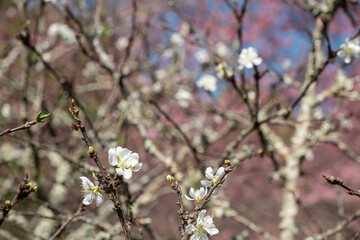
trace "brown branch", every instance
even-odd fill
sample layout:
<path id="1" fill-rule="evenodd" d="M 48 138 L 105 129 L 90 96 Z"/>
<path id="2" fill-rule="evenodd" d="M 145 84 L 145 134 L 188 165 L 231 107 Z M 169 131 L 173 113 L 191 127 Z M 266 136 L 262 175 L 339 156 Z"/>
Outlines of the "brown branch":
<path id="1" fill-rule="evenodd" d="M 122 178 L 115 179 L 115 180 L 111 179 L 110 174 L 106 172 L 106 169 L 102 165 L 95 150 L 92 145 L 85 128 L 79 116 L 79 110 L 76 105 L 74 99 L 72 102 L 72 108 L 68 108 L 73 118 L 76 120 L 77 124 L 73 124 L 73 129 L 76 131 L 81 131 L 83 137 L 82 139 L 86 144 L 88 146 L 90 159 L 91 157 L 101 172 L 97 174 L 101 189 L 106 193 L 109 198 L 113 203 L 115 211 L 118 217 L 122 227 L 125 239 L 130 240 L 130 236 L 129 225 L 125 219 L 125 215 L 121 207 L 121 205 L 117 197 L 117 190 L 118 186 L 125 184 Z M 132 222 L 130 219 L 130 223 Z"/>
<path id="2" fill-rule="evenodd" d="M 10 133 L 15 132 L 21 130 L 27 129 L 31 127 L 32 126 L 37 124 L 35 120 L 27 122 L 26 123 L 22 125 L 11 129 L 7 129 L 4 131 L 0 133 L 0 137 Z"/>
<path id="3" fill-rule="evenodd" d="M 94 127 L 90 118 L 86 112 L 84 107 L 80 104 L 72 89 L 72 85 L 66 78 L 61 75 L 52 67 L 50 63 L 45 60 L 42 55 L 31 42 L 31 36 L 27 27 L 23 28 L 25 29 L 16 37 L 22 42 L 22 44 L 34 53 L 43 64 L 48 72 L 54 77 L 56 81 L 60 84 L 64 91 L 66 91 L 69 95 L 69 97 L 73 99 L 77 102 L 79 107 L 84 111 L 86 120 L 94 131 L 95 138 L 96 138 L 101 145 L 105 148 L 105 146 Z"/>
<path id="4" fill-rule="evenodd" d="M 347 193 L 350 195 L 354 195 L 358 197 L 360 197 L 360 190 L 357 190 L 348 186 L 344 184 L 342 179 L 333 177 L 333 176 L 322 175 L 323 178 L 329 183 L 333 185 L 337 185 L 347 190 Z"/>
<path id="5" fill-rule="evenodd" d="M 200 158 L 198 157 L 198 153 L 196 147 L 194 146 L 193 145 L 190 139 L 175 121 L 163 110 L 160 107 L 154 100 L 149 100 L 149 103 L 153 105 L 161 114 L 162 115 L 171 123 L 184 139 L 187 145 L 190 149 L 192 153 L 198 167 L 202 167 L 202 163 Z"/>
<path id="6" fill-rule="evenodd" d="M 319 240 L 327 240 L 330 236 L 334 235 L 344 229 L 346 225 L 358 218 L 360 217 L 360 211 L 359 209 L 356 213 L 348 217 L 340 222 L 333 228 L 326 231 L 322 233 L 311 237 L 310 239 Z"/>
<path id="7" fill-rule="evenodd" d="M 81 215 L 85 209 L 85 205 L 81 203 L 77 211 L 73 215 L 68 217 L 68 218 L 61 226 L 49 239 L 49 240 L 53 240 L 57 238 L 65 229 L 76 217 L 81 216 Z"/>
<path id="8" fill-rule="evenodd" d="M 9 213 L 12 207 L 22 200 L 29 196 L 29 195 L 31 192 L 35 192 L 37 190 L 36 185 L 33 185 L 30 181 L 28 175 L 26 174 L 23 180 L 19 183 L 17 193 L 11 202 L 10 201 L 6 201 L 0 208 L 2 215 L 0 218 L 0 227 Z"/>
<path id="9" fill-rule="evenodd" d="M 186 235 L 185 231 L 186 223 L 189 217 L 189 215 L 188 211 L 185 210 L 182 200 L 182 192 L 180 187 L 177 181 L 175 180 L 173 180 L 170 184 L 171 187 L 177 194 L 178 201 L 176 203 L 179 207 L 180 208 L 177 212 L 179 215 L 181 222 L 181 227 L 179 227 L 179 230 L 182 237 L 183 237 Z"/>

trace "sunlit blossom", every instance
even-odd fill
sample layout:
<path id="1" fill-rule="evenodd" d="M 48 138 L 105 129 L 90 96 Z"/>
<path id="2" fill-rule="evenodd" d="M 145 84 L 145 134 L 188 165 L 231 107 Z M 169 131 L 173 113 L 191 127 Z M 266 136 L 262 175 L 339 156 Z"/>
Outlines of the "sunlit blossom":
<path id="1" fill-rule="evenodd" d="M 359 41 L 358 39 L 354 39 L 352 40 L 346 39 L 346 42 L 340 45 L 340 48 L 338 52 L 337 51 L 337 56 L 340 56 L 338 57 L 343 58 L 345 63 L 348 64 L 351 62 L 352 58 L 358 58 L 360 55 L 360 46 Z"/>
<path id="2" fill-rule="evenodd" d="M 181 107 L 185 108 L 189 107 L 190 103 L 191 99 L 192 101 L 192 96 L 190 92 L 186 90 L 182 89 L 179 89 L 175 95 L 175 97 Z"/>
<path id="3" fill-rule="evenodd" d="M 61 23 L 54 23 L 50 25 L 48 29 L 48 35 L 53 38 L 59 38 L 65 42 L 69 44 L 75 43 L 76 41 L 76 39 L 74 31 L 65 24 Z"/>
<path id="4" fill-rule="evenodd" d="M 218 233 L 219 233 L 219 231 L 214 224 L 211 216 L 205 216 L 206 212 L 206 210 L 202 210 L 199 214 L 198 216 L 196 225 L 191 224 L 187 225 L 185 229 L 187 233 L 192 233 L 190 240 L 208 240 L 208 238 L 206 234 L 206 232 L 210 235 L 212 236 Z"/>
<path id="5" fill-rule="evenodd" d="M 202 199 L 206 196 L 207 192 L 207 189 L 203 187 L 200 187 L 202 188 L 196 190 L 193 188 L 190 189 L 189 193 L 190 197 L 185 194 L 185 197 L 189 200 L 194 201 L 194 200 L 198 203 L 200 203 Z"/>
<path id="6" fill-rule="evenodd" d="M 248 48 L 242 50 L 240 54 L 238 60 L 240 70 L 241 69 L 245 68 L 243 67 L 250 69 L 261 64 L 262 62 L 262 58 L 258 56 L 257 50 L 256 49 L 252 47 L 248 47 Z"/>
<path id="7" fill-rule="evenodd" d="M 202 64 L 205 63 L 207 63 L 210 59 L 209 52 L 204 49 L 200 49 L 196 51 L 194 55 L 197 61 Z"/>
<path id="8" fill-rule="evenodd" d="M 136 172 L 140 170 L 142 166 L 142 163 L 139 163 L 139 156 L 137 153 L 133 153 L 129 150 L 127 148 L 123 148 L 119 146 L 118 147 L 110 148 L 108 152 L 108 160 L 110 164 L 111 165 L 116 167 L 116 172 L 118 175 L 122 175 L 126 179 L 130 179 L 132 176 L 132 172 Z"/>
<path id="9" fill-rule="evenodd" d="M 216 78 L 212 75 L 208 74 L 203 74 L 200 79 L 196 82 L 196 84 L 198 87 L 202 88 L 207 91 L 214 92 L 216 90 L 217 86 L 217 82 Z"/>
<path id="10" fill-rule="evenodd" d="M 183 46 L 185 42 L 183 38 L 180 34 L 175 32 L 175 33 L 172 34 L 170 38 L 170 42 L 176 46 L 180 47 Z"/>
<path id="11" fill-rule="evenodd" d="M 221 176 L 224 172 L 225 171 L 224 167 L 220 167 L 217 171 L 215 175 L 213 173 L 213 169 L 210 167 L 208 167 L 205 172 L 205 175 L 208 180 L 201 180 L 201 185 L 207 188 L 209 188 L 213 182 L 213 184 L 215 184 L 217 183 Z M 219 194 L 218 193 L 218 188 L 216 188 L 213 192 L 212 194 L 215 195 Z"/>
<path id="12" fill-rule="evenodd" d="M 86 177 L 85 176 L 81 176 L 80 178 L 82 182 L 83 191 L 82 192 L 84 197 L 83 202 L 83 204 L 88 205 L 90 205 L 94 200 L 95 198 L 96 206 L 98 207 L 103 203 L 104 199 L 101 193 L 100 194 L 100 189 L 98 185 L 99 185 L 97 180 L 94 180 L 95 184 L 95 185 Z"/>

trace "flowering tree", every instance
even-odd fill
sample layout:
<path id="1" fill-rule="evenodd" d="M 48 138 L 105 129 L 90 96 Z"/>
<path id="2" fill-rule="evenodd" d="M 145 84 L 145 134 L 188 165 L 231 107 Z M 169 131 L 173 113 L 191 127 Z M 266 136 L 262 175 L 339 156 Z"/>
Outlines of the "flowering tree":
<path id="1" fill-rule="evenodd" d="M 359 195 L 357 174 L 360 169 L 359 141 L 360 19 L 360 2 L 352 0 L 279 0 L 153 1 L 131 0 L 117 1 L 5 0 L 0 3 L 1 22 L 0 89 L 1 124 L 0 135 L 0 199 L 1 203 L 0 228 L 1 239 L 221 239 L 357 239 L 359 234 Z"/>

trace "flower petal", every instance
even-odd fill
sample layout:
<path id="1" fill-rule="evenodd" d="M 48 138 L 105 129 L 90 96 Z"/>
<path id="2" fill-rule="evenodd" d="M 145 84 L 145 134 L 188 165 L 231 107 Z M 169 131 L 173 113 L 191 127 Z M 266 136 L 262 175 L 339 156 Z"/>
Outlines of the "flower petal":
<path id="1" fill-rule="evenodd" d="M 82 186 L 84 190 L 87 190 L 94 186 L 94 185 L 87 177 L 83 176 L 80 177 L 80 178 L 82 182 Z"/>
<path id="2" fill-rule="evenodd" d="M 213 177 L 213 169 L 210 167 L 208 167 L 205 172 L 206 179 L 207 178 L 211 180 Z"/>
<path id="3" fill-rule="evenodd" d="M 206 211 L 207 210 L 202 210 L 199 214 L 197 220 L 197 224 L 201 223 L 202 222 L 204 217 L 205 217 Z"/>
<path id="4" fill-rule="evenodd" d="M 194 232 L 196 229 L 194 225 L 192 224 L 190 224 L 186 226 L 185 231 L 188 233 Z"/>
<path id="5" fill-rule="evenodd" d="M 208 225 L 204 225 L 204 228 L 211 236 L 216 234 L 220 232 L 219 231 L 215 226 L 214 224 L 210 224 Z"/>
<path id="6" fill-rule="evenodd" d="M 124 169 L 123 174 L 124 178 L 126 179 L 130 179 L 132 177 L 132 173 L 131 169 L 126 169 L 128 168 Z"/>
<path id="7" fill-rule="evenodd" d="M 211 181 L 206 180 L 202 180 L 200 181 L 202 186 L 206 187 L 206 188 L 211 186 Z"/>
<path id="8" fill-rule="evenodd" d="M 88 205 L 89 205 L 93 202 L 94 198 L 94 196 L 93 192 L 89 191 L 85 192 L 85 193 L 83 201 L 83 204 Z"/>
<path id="9" fill-rule="evenodd" d="M 116 173 L 119 175 L 124 175 L 124 173 L 123 169 L 119 168 L 116 168 Z"/>
<path id="10" fill-rule="evenodd" d="M 225 169 L 223 168 L 225 167 L 220 167 L 217 171 L 215 176 L 218 180 L 222 174 L 223 174 Z"/>
<path id="11" fill-rule="evenodd" d="M 102 195 L 103 194 L 98 193 L 96 197 L 96 206 L 98 207 L 103 203 L 104 199 Z"/>
<path id="12" fill-rule="evenodd" d="M 196 198 L 195 192 L 194 188 L 190 188 L 190 189 L 189 193 L 191 197 Z"/>
<path id="13" fill-rule="evenodd" d="M 117 153 L 119 158 L 120 158 L 121 161 L 126 161 L 129 157 L 131 153 L 131 151 L 126 148 L 117 147 L 116 150 Z"/>
<path id="14" fill-rule="evenodd" d="M 127 164 L 128 166 L 132 166 L 134 167 L 138 164 L 139 160 L 139 155 L 136 153 L 132 153 L 127 159 Z"/>
<path id="15" fill-rule="evenodd" d="M 117 161 L 116 152 L 115 148 L 110 148 L 108 152 L 108 158 L 109 164 L 113 166 L 117 165 Z"/>
<path id="16" fill-rule="evenodd" d="M 142 167 L 142 163 L 138 163 L 133 170 L 133 172 L 135 172 L 139 171 Z"/>
<path id="17" fill-rule="evenodd" d="M 195 199 L 190 197 L 185 194 L 184 193 L 185 198 L 191 201 L 195 200 Z"/>

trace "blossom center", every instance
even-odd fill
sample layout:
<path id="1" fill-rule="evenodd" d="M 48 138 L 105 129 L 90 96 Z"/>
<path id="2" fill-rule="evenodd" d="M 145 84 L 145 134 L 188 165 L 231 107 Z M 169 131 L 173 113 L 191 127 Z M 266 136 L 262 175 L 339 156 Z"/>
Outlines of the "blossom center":
<path id="1" fill-rule="evenodd" d="M 216 176 L 214 176 L 212 180 L 212 181 L 215 185 L 218 180 Z"/>
<path id="2" fill-rule="evenodd" d="M 204 233 L 205 229 L 204 231 L 204 225 L 202 224 L 200 224 L 196 226 L 196 231 L 199 235 L 200 234 Z"/>
<path id="3" fill-rule="evenodd" d="M 95 194 L 96 195 L 100 192 L 100 188 L 97 186 L 92 186 L 92 188 L 91 186 L 89 190 Z"/>

